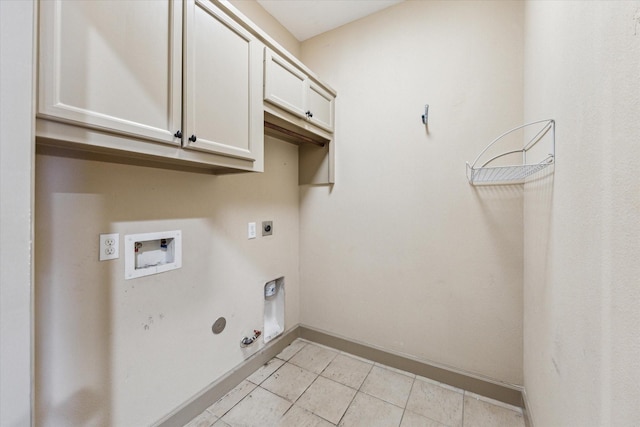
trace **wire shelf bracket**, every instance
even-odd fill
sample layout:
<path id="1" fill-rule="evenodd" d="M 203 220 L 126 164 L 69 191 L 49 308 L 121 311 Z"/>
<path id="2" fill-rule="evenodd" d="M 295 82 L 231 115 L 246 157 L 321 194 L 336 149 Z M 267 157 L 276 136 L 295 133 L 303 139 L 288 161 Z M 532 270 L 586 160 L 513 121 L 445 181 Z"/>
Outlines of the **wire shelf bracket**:
<path id="1" fill-rule="evenodd" d="M 472 163 L 466 162 L 466 173 L 469 183 L 473 185 L 493 185 L 522 184 L 528 176 L 532 175 L 540 171 L 553 164 L 555 160 L 555 120 L 551 119 L 546 119 L 532 122 L 516 127 L 505 132 L 496 138 L 484 148 Z M 514 132 L 535 125 L 539 125 L 540 129 L 521 149 L 508 151 L 495 156 L 483 162 L 480 166 L 476 166 L 485 153 L 493 146 L 510 134 Z M 542 161 L 535 163 L 527 164 L 527 152 L 546 136 L 550 131 L 551 151 Z M 522 155 L 522 163 L 517 165 L 503 165 L 495 166 L 495 161 L 506 156 L 519 153 Z"/>

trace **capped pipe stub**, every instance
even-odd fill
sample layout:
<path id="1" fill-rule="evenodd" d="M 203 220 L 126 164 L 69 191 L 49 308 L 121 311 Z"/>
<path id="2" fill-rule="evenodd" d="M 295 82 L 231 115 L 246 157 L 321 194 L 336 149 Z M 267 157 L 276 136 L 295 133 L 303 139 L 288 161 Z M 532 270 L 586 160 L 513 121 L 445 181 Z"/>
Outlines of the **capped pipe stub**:
<path id="1" fill-rule="evenodd" d="M 254 335 L 251 337 L 245 337 L 241 340 L 240 345 L 242 348 L 247 347 L 255 342 L 257 339 L 262 333 L 262 332 L 258 330 L 254 330 Z"/>
<path id="2" fill-rule="evenodd" d="M 212 328 L 212 330 L 213 334 L 219 334 L 225 329 L 226 325 L 226 320 L 224 317 L 220 317 L 213 323 Z"/>

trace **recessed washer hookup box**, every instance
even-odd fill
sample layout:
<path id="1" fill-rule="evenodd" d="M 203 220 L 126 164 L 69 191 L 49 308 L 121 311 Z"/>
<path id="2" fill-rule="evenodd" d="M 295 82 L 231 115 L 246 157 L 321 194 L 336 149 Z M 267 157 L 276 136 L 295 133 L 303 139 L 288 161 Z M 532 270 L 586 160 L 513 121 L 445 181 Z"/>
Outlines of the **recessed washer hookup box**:
<path id="1" fill-rule="evenodd" d="M 126 235 L 124 247 L 125 251 L 125 279 L 131 279 L 181 268 L 182 264 L 182 249 L 181 230 L 172 231 L 137 234 Z"/>

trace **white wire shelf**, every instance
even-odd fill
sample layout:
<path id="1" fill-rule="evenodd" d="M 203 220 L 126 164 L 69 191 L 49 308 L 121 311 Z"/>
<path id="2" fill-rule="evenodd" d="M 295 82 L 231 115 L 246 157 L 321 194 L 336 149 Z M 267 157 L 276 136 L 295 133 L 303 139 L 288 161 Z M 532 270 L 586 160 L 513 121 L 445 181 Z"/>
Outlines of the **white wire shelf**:
<path id="1" fill-rule="evenodd" d="M 470 184 L 475 185 L 495 185 L 518 184 L 524 183 L 526 178 L 540 171 L 553 164 L 555 160 L 555 121 L 550 119 L 532 122 L 512 129 L 500 135 L 484 148 L 476 158 L 473 163 L 466 162 L 466 173 Z M 510 134 L 516 131 L 534 125 L 540 125 L 539 131 L 524 145 L 522 149 L 505 152 L 491 158 L 483 162 L 480 166 L 476 166 L 480 161 L 483 156 L 490 148 Z M 551 130 L 550 139 L 550 149 L 551 151 L 545 159 L 536 163 L 527 163 L 527 152 L 549 133 Z M 517 165 L 492 165 L 497 160 L 506 156 L 520 153 L 522 156 L 522 163 Z"/>
<path id="2" fill-rule="evenodd" d="M 470 183 L 475 184 L 502 183 L 506 184 L 509 183 L 514 184 L 523 183 L 526 178 L 553 164 L 553 158 L 552 155 L 542 162 L 535 164 L 488 167 L 471 168 L 467 162 L 468 175 Z"/>

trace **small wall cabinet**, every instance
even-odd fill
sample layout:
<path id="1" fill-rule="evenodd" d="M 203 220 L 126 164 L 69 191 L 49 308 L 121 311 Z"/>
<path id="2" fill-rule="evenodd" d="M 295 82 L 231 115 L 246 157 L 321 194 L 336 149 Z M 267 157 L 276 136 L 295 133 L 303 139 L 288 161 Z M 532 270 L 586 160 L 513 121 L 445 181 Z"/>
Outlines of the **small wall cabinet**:
<path id="1" fill-rule="evenodd" d="M 101 2 L 52 0 L 40 2 L 40 28 L 39 89 L 36 132 L 40 142 L 75 148 L 189 164 L 220 171 L 234 170 L 263 171 L 263 151 L 262 58 L 263 44 L 248 31 L 208 0 L 168 0 L 148 2 Z"/>
<path id="2" fill-rule="evenodd" d="M 265 80 L 264 100 L 310 122 L 328 132 L 334 132 L 334 111 L 335 95 L 324 88 L 303 71 L 290 62 L 284 59 L 268 48 L 265 48 Z"/>

